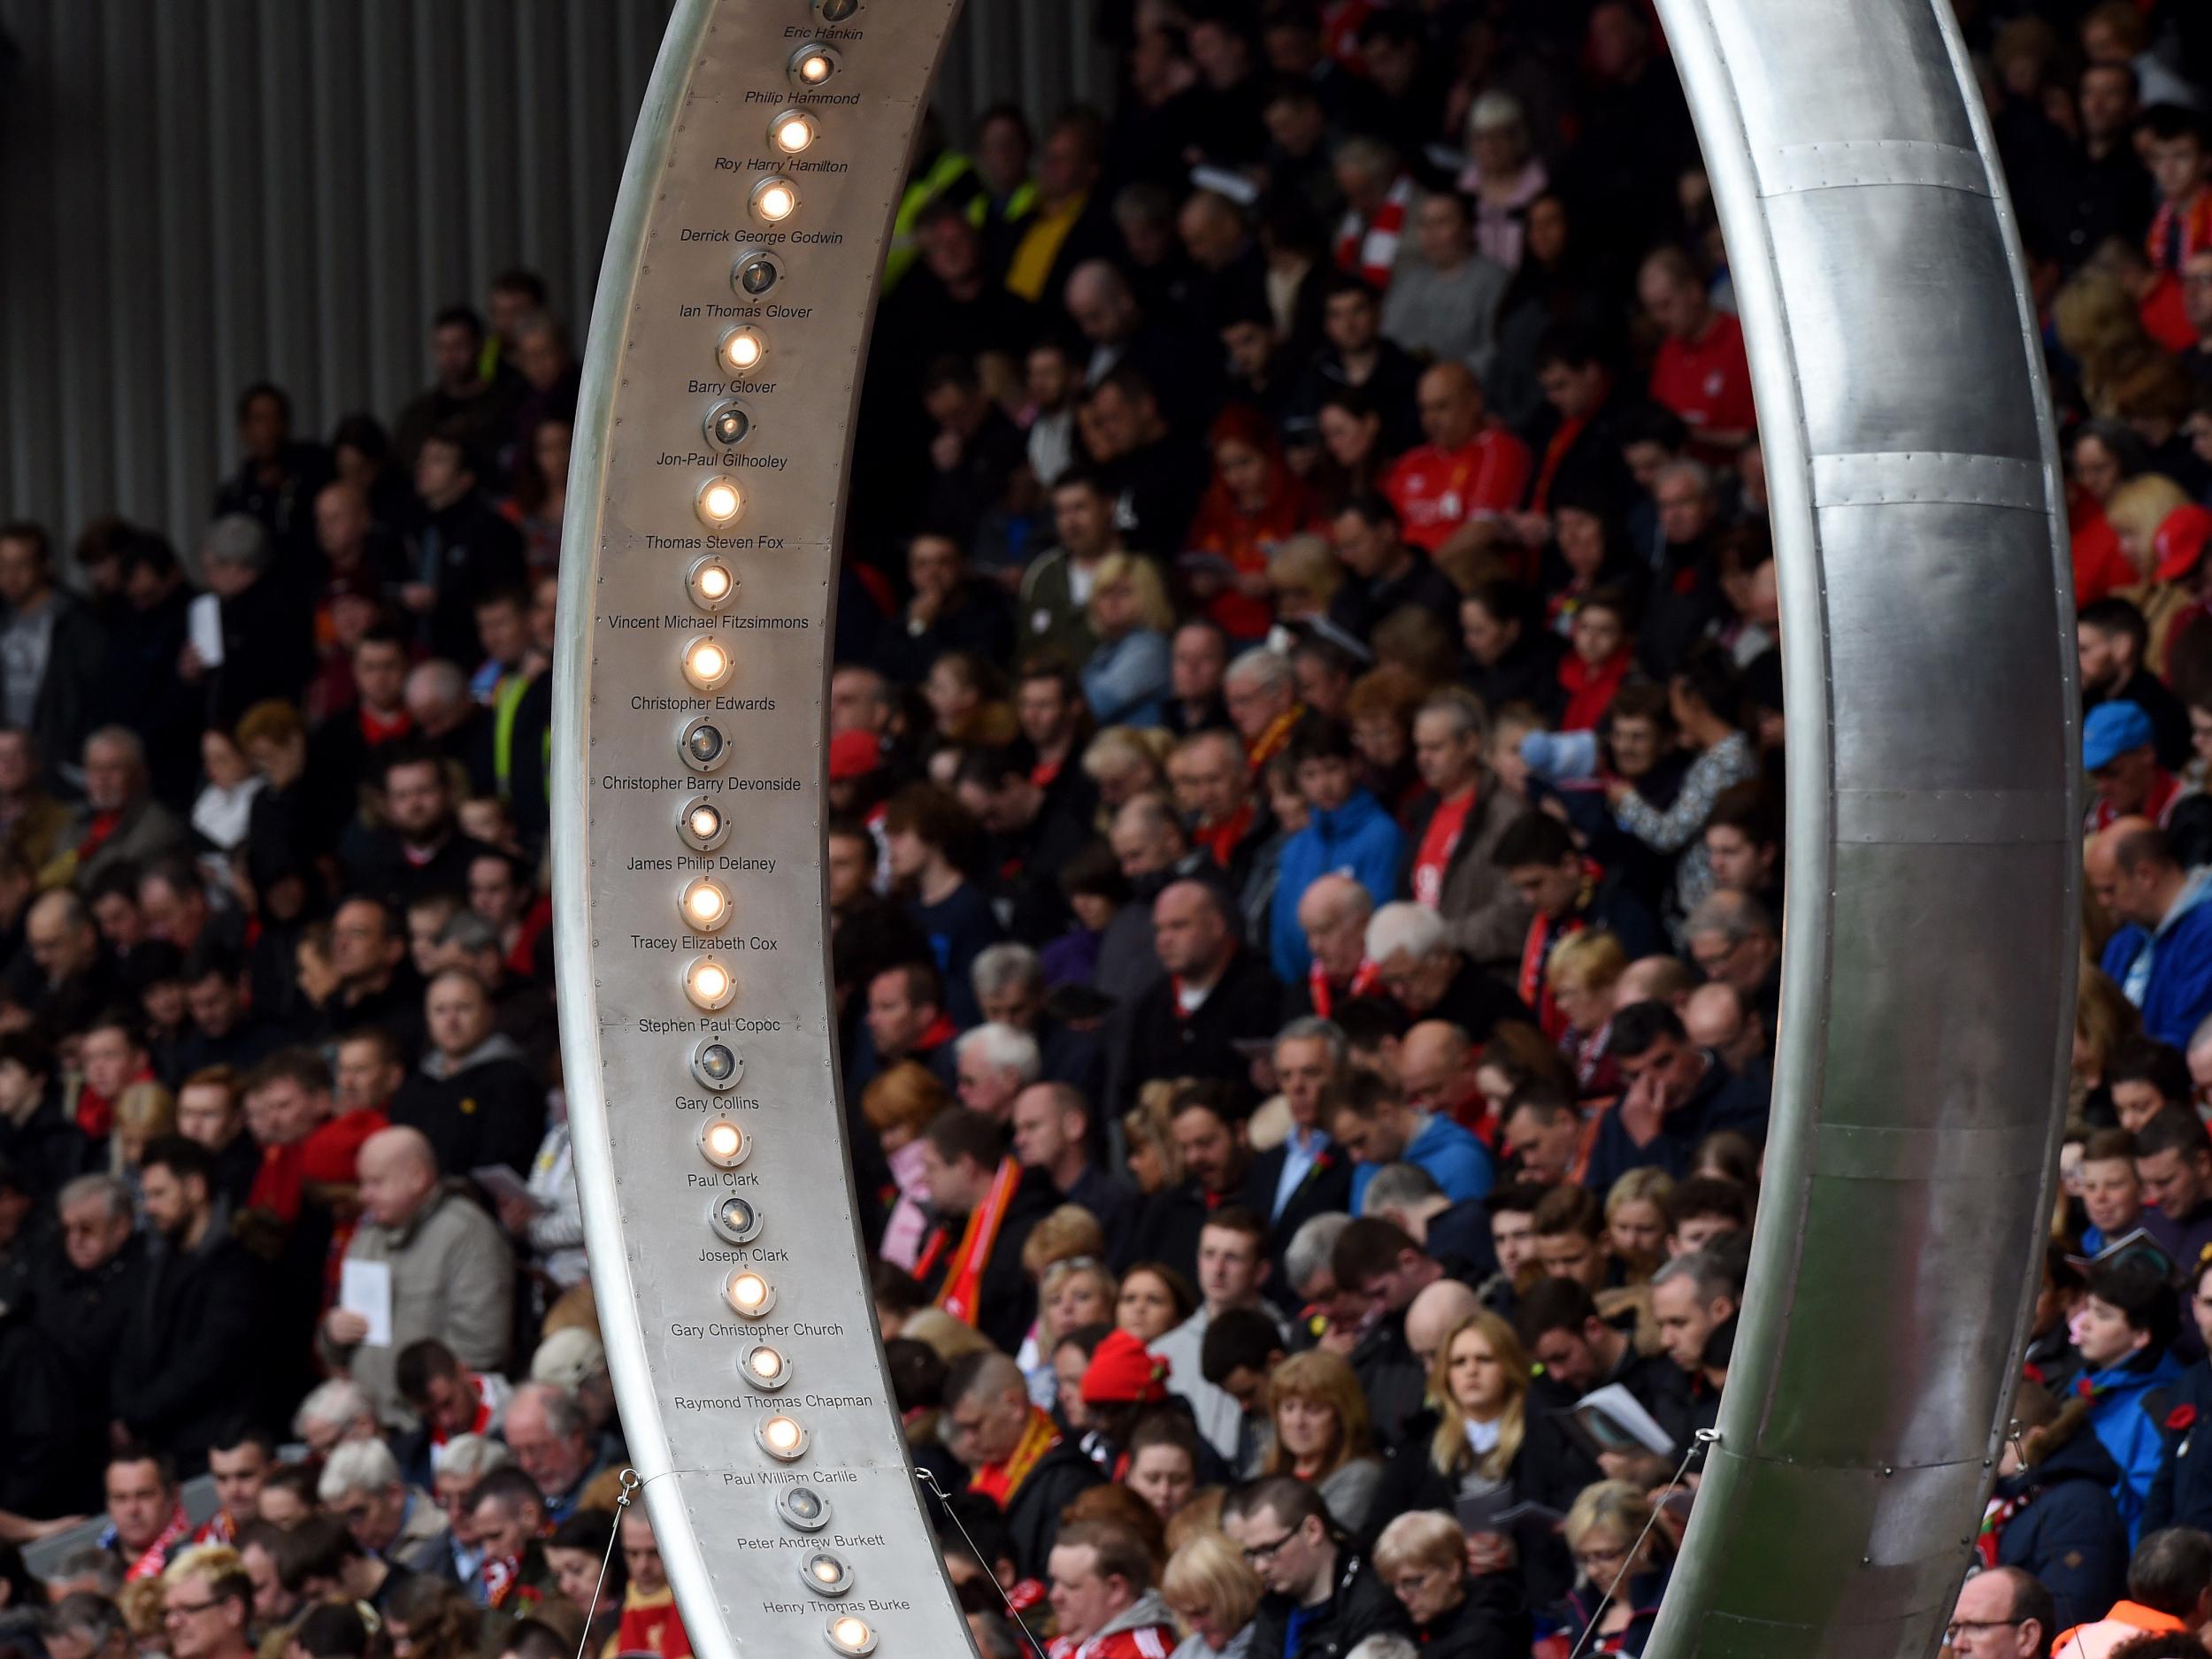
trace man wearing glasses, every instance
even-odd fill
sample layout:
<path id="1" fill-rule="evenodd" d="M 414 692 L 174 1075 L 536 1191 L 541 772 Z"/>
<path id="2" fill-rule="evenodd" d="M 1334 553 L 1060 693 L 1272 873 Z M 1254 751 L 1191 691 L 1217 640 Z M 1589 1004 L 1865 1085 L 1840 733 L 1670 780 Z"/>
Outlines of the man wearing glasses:
<path id="1" fill-rule="evenodd" d="M 1396 1596 L 1337 1529 L 1316 1488 L 1293 1476 L 1257 1479 L 1233 1494 L 1223 1517 L 1225 1530 L 1266 1587 L 1255 1618 L 1249 1651 L 1254 1659 L 1340 1659 L 1366 1637 L 1380 1632 L 1409 1633 L 1408 1617 Z"/>
<path id="2" fill-rule="evenodd" d="M 236 1553 L 227 1546 L 208 1545 L 185 1551 L 163 1576 L 163 1619 L 171 1659 L 250 1659 L 252 1651 L 247 1635 L 252 1608 L 252 1586 Z"/>
<path id="3" fill-rule="evenodd" d="M 1946 1645 L 1953 1659 L 2047 1659 L 2055 1617 L 2052 1594 L 2036 1578 L 2017 1567 L 2001 1567 L 1969 1577 L 1962 1588 L 1945 1633 Z"/>

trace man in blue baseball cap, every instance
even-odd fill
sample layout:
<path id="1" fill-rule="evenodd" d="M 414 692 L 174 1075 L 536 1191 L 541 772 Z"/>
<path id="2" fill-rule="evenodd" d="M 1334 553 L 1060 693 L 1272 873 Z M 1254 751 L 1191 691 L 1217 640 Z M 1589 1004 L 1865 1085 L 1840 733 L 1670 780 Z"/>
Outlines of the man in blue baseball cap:
<path id="1" fill-rule="evenodd" d="M 2154 727 L 2145 710 L 2131 701 L 2103 703 L 2089 711 L 2084 725 L 2084 767 L 2095 792 L 2088 827 L 2101 832 L 2123 818 L 2139 817 L 2163 826 L 2182 790 L 2178 780 L 2157 764 Z"/>

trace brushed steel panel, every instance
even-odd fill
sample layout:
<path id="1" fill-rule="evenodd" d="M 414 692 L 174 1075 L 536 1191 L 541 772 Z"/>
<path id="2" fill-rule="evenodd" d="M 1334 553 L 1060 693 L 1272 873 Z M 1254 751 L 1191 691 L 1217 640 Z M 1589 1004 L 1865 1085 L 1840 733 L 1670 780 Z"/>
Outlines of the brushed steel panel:
<path id="1" fill-rule="evenodd" d="M 1945 503 L 1895 503 L 1885 506 L 1824 509 L 1818 513 L 1821 580 L 1830 609 L 1828 647 L 1835 690 L 1835 783 L 1844 788 L 1942 787 L 2044 795 L 2050 805 L 2025 822 L 2051 834 L 2065 833 L 2077 822 L 2063 810 L 2062 781 L 2068 762 L 2060 687 L 2038 683 L 2020 672 L 2024 654 L 2047 656 L 2064 603 L 2048 572 L 2048 520 L 2019 512 Z"/>
<path id="2" fill-rule="evenodd" d="M 1878 185 L 1781 196 L 1764 202 L 1780 281 L 1787 298 L 1795 365 L 1814 453 L 1946 450 L 2039 462 L 2037 398 L 2012 311 L 1986 303 L 2009 279 L 2006 242 L 1988 200 L 1951 189 Z"/>

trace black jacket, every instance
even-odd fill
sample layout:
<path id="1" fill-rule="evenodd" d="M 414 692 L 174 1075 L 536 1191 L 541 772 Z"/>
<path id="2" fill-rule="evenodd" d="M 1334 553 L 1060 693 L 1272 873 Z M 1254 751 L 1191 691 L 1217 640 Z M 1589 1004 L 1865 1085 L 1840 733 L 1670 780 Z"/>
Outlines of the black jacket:
<path id="1" fill-rule="evenodd" d="M 1164 976 L 1145 991 L 1133 1010 L 1128 1027 L 1130 1063 L 1123 1069 L 1121 1110 L 1127 1110 L 1141 1083 L 1158 1078 L 1211 1078 L 1245 1086 L 1250 1063 L 1235 1048 L 1236 1041 L 1270 1037 L 1276 1032 L 1283 992 L 1266 964 L 1256 953 L 1240 947 L 1206 1001 L 1186 1017 L 1179 1011 L 1171 978 Z"/>
<path id="2" fill-rule="evenodd" d="M 1336 1582 L 1330 1599 L 1310 1613 L 1302 1625 L 1295 1650 L 1286 1648 L 1294 1605 L 1288 1596 L 1272 1592 L 1263 1597 L 1255 1617 L 1248 1652 L 1256 1659 L 1343 1659 L 1360 1641 L 1378 1633 L 1410 1633 L 1411 1626 L 1402 1606 L 1363 1556 L 1347 1544 L 1340 1544 Z"/>
<path id="3" fill-rule="evenodd" d="M 1036 1314 L 1036 1286 L 1021 1264 L 1021 1251 L 1032 1229 L 1063 1202 L 1047 1173 L 1040 1168 L 1025 1169 L 1010 1199 L 982 1273 L 976 1328 L 1005 1354 L 1018 1351 Z M 944 1282 L 964 1217 L 941 1217 L 938 1223 L 946 1232 L 946 1242 L 923 1284 L 933 1297 Z"/>
<path id="4" fill-rule="evenodd" d="M 431 1141 L 441 1172 L 462 1176 L 486 1165 L 504 1164 L 526 1178 L 544 1133 L 545 1089 L 511 1042 L 495 1035 L 465 1058 L 474 1062 L 441 1077 L 421 1069 L 409 1075 L 396 1093 L 388 1112 L 393 1125 L 417 1128 Z M 440 1059 L 434 1053 L 425 1065 Z"/>
<path id="5" fill-rule="evenodd" d="M 33 705 L 31 726 L 50 780 L 58 780 L 63 767 L 74 776 L 81 763 L 82 742 L 104 705 L 101 678 L 109 651 L 104 631 L 93 611 L 65 593 L 57 592 L 48 601 L 52 611 L 45 666 Z"/>
<path id="6" fill-rule="evenodd" d="M 19 1189 L 36 1199 L 48 1199 L 65 1182 L 90 1169 L 96 1146 L 82 1132 L 65 1106 L 58 1078 L 50 1086 L 27 1118 L 19 1125 L 0 1117 L 0 1155 L 12 1169 Z"/>
<path id="7" fill-rule="evenodd" d="M 1368 1402 L 1371 1422 L 1379 1444 L 1386 1449 L 1406 1440 L 1410 1426 L 1424 1417 L 1427 1375 L 1406 1339 L 1403 1310 L 1383 1316 L 1363 1333 L 1348 1359 Z"/>
<path id="8" fill-rule="evenodd" d="M 1426 1624 L 1415 1627 L 1423 1659 L 1498 1659 L 1498 1655 L 1526 1654 L 1532 1647 L 1534 1633 L 1525 1592 L 1516 1573 L 1467 1574 L 1463 1582 L 1463 1600 Z"/>
<path id="9" fill-rule="evenodd" d="M 1021 1483 L 1004 1513 L 1007 1540 L 1018 1570 L 1024 1577 L 1045 1578 L 1048 1555 L 1059 1531 L 1061 1510 L 1079 1494 L 1104 1481 L 1104 1476 L 1071 1439 L 1064 1439 L 1041 1457 Z"/>
<path id="10" fill-rule="evenodd" d="M 1270 1225 L 1274 1266 L 1267 1286 L 1280 1306 L 1294 1313 L 1300 1300 L 1290 1284 L 1284 1256 L 1292 1238 L 1303 1223 L 1317 1215 L 1349 1210 L 1353 1167 L 1351 1159 L 1333 1142 L 1325 1147 L 1285 1202 L 1279 1217 L 1275 1212 L 1275 1201 L 1289 1152 L 1287 1145 L 1279 1145 L 1256 1156 L 1246 1173 L 1242 1202 L 1247 1209 Z"/>
<path id="11" fill-rule="evenodd" d="M 473 610 L 479 600 L 502 589 L 523 586 L 527 581 L 524 546 L 519 531 L 495 510 L 480 492 L 472 491 L 457 503 L 430 516 L 419 536 L 417 575 L 426 568 L 434 571 L 435 600 L 424 630 L 429 651 L 471 671 L 482 658 Z"/>
<path id="12" fill-rule="evenodd" d="M 138 1300 L 125 1325 L 112 1379 L 112 1410 L 138 1439 L 163 1449 L 174 1459 L 180 1473 L 196 1473 L 204 1466 L 210 1440 L 239 1409 L 257 1358 L 255 1343 L 260 1319 L 260 1272 L 255 1262 L 230 1233 L 228 1210 L 218 1205 L 204 1237 L 195 1249 L 181 1250 L 167 1239 L 156 1240 L 148 1254 Z"/>
<path id="13" fill-rule="evenodd" d="M 1647 1166 L 1660 1167 L 1678 1181 L 1686 1176 L 1695 1147 L 1706 1135 L 1724 1128 L 1740 1131 L 1758 1146 L 1765 1142 L 1770 1102 L 1767 1091 L 1731 1071 L 1717 1055 L 1709 1055 L 1709 1069 L 1684 1103 L 1663 1115 L 1654 1140 L 1639 1148 L 1621 1124 L 1617 1107 L 1607 1111 L 1599 1124 L 1584 1184 L 1601 1196 L 1628 1170 Z"/>

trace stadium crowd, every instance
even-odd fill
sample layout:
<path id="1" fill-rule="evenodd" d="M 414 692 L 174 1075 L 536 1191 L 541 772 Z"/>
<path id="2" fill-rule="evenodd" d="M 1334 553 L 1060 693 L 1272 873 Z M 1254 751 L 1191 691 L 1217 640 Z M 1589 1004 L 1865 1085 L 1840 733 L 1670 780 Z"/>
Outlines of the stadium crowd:
<path id="1" fill-rule="evenodd" d="M 846 1113 L 890 1371 L 949 1571 L 987 1659 L 1508 1659 L 1643 1650 L 1726 1381 L 1758 1196 L 1778 1016 L 1786 754 L 1766 481 L 1724 248 L 1676 74 L 1644 0 L 1102 0 L 1094 21 L 1118 65 L 1111 112 L 984 111 L 955 147 L 933 122 L 903 197 L 864 389 L 829 698 L 827 881 Z M 237 461 L 188 553 L 145 526 L 0 524 L 0 1647 L 30 1659 L 534 1659 L 690 1652 L 642 1509 L 621 1504 L 625 1452 L 594 1312 L 561 1096 L 545 872 L 550 648 L 578 367 L 539 280 L 518 269 L 432 321 L 429 386 L 404 409 L 305 435 L 274 384 L 237 398 Z M 1947 1640 L 1962 1659 L 2200 1654 L 2212 1619 L 2212 10 L 2176 0 L 1993 0 L 1959 6 L 2016 203 L 2066 448 L 2091 811 L 2066 1160 L 2012 1438 Z"/>

